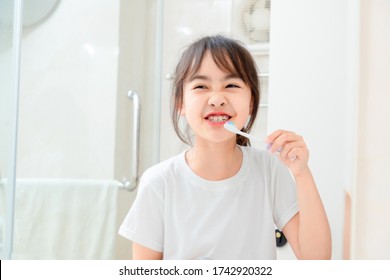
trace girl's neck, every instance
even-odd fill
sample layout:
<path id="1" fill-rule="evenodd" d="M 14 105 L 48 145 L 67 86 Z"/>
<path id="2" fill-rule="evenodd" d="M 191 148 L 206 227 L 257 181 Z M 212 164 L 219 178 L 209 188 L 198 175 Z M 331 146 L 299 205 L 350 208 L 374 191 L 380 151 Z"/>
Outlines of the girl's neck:
<path id="1" fill-rule="evenodd" d="M 240 149 L 234 142 L 228 143 L 207 143 L 197 142 L 186 154 L 186 160 L 191 169 L 199 176 L 207 180 L 215 181 L 229 178 L 235 175 L 240 169 L 243 157 Z"/>

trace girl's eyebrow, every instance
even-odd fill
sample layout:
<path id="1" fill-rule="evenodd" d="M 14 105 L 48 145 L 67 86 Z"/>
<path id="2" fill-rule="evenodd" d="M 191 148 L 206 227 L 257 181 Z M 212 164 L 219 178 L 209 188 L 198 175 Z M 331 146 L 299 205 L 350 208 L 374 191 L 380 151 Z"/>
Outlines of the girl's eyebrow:
<path id="1" fill-rule="evenodd" d="M 196 79 L 203 80 L 209 81 L 210 79 L 210 78 L 204 75 L 198 75 L 196 74 L 194 75 L 189 78 L 189 82 L 192 82 L 194 80 L 198 80 Z"/>
<path id="2" fill-rule="evenodd" d="M 189 80 L 189 82 L 193 82 L 192 81 L 197 79 L 202 80 L 208 81 L 211 79 L 207 76 L 203 75 L 199 75 L 195 74 L 196 75 L 191 76 Z M 231 73 L 227 75 L 222 79 L 225 81 L 231 79 L 241 79 L 241 77 L 236 73 Z"/>

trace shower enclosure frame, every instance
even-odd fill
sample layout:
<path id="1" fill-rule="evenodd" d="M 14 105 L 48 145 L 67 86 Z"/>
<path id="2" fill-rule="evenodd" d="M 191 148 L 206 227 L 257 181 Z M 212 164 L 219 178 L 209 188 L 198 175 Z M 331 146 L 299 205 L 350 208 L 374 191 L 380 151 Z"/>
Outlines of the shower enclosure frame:
<path id="1" fill-rule="evenodd" d="M 13 12 L 12 37 L 12 66 L 11 70 L 12 86 L 11 85 L 12 93 L 12 108 L 10 119 L 11 126 L 10 141 L 10 149 L 8 157 L 8 161 L 7 180 L 3 180 L 3 185 L 6 196 L 5 219 L 4 224 L 5 230 L 0 234 L 4 234 L 2 255 L 6 259 L 11 259 L 13 247 L 14 219 L 15 190 L 16 180 L 16 154 L 17 148 L 18 128 L 19 87 L 20 73 L 20 57 L 21 39 L 23 10 L 23 0 L 14 0 Z"/>

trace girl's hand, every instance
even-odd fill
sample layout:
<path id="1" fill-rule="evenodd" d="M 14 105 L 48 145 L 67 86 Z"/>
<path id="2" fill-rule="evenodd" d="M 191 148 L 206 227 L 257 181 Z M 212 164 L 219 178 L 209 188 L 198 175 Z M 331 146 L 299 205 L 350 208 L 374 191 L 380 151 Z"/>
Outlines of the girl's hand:
<path id="1" fill-rule="evenodd" d="M 294 177 L 298 176 L 308 170 L 308 166 L 309 152 L 303 139 L 300 135 L 295 134 L 294 132 L 282 130 L 277 130 L 270 134 L 266 139 L 267 146 L 270 152 L 278 154 L 281 161 L 290 169 L 294 176 Z"/>

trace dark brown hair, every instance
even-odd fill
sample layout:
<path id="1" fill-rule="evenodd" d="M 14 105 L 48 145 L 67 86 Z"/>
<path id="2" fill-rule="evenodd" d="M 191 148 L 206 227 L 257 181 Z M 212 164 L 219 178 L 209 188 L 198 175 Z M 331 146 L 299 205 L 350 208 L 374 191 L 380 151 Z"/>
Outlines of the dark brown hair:
<path id="1" fill-rule="evenodd" d="M 189 134 L 189 127 L 187 126 L 185 134 L 180 127 L 180 109 L 183 103 L 183 99 L 184 83 L 187 78 L 194 74 L 199 70 L 201 63 L 206 51 L 209 51 L 215 62 L 220 69 L 239 76 L 251 89 L 251 102 L 252 108 L 251 117 L 246 127 L 243 128 L 242 131 L 249 133 L 253 125 L 257 115 L 260 99 L 260 86 L 256 68 L 256 64 L 250 53 L 240 41 L 234 40 L 221 35 L 203 37 L 191 44 L 183 53 L 177 65 L 174 79 L 171 106 L 172 119 L 175 131 L 179 138 L 186 144 L 191 144 L 191 138 Z M 236 143 L 243 146 L 250 146 L 250 140 L 237 134 Z"/>

